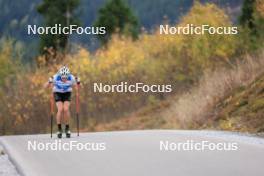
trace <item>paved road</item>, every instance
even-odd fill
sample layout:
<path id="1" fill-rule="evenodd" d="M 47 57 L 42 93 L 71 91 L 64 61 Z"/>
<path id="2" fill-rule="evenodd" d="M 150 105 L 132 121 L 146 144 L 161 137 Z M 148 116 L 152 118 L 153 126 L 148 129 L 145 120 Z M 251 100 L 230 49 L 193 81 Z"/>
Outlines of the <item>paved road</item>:
<path id="1" fill-rule="evenodd" d="M 28 141 L 35 141 L 39 144 L 55 143 L 55 139 L 50 139 L 48 135 L 37 135 L 17 136 L 1 137 L 0 141 L 16 166 L 20 173 L 25 176 L 71 176 L 75 175 L 82 176 L 171 176 L 232 176 L 236 175 L 243 176 L 263 176 L 264 172 L 264 140 L 259 138 L 243 136 L 231 133 L 214 132 L 206 131 L 183 131 L 161 130 L 155 130 L 151 131 L 136 131 L 114 132 L 89 133 L 83 134 L 79 137 L 74 137 L 70 139 L 62 139 L 62 145 L 71 141 L 79 142 L 83 144 L 89 143 L 91 148 L 91 144 L 99 144 L 93 146 L 93 150 L 106 148 L 106 150 L 92 151 L 78 151 L 76 147 L 71 151 L 56 151 L 52 150 L 46 151 L 28 151 Z M 220 143 L 231 143 L 236 144 L 238 149 L 234 151 L 211 151 L 207 149 L 200 151 L 195 150 L 189 151 L 184 150 L 178 146 L 179 151 L 160 151 L 160 141 L 167 142 L 171 145 L 171 150 L 175 150 L 175 143 L 200 143 L 204 141 L 215 144 Z M 42 150 L 41 145 L 39 149 Z"/>

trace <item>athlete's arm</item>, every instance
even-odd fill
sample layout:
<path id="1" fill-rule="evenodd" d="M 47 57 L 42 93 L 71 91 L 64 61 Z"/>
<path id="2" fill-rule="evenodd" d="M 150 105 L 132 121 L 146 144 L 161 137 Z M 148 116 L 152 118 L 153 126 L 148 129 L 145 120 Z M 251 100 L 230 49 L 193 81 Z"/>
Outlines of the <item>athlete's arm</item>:
<path id="1" fill-rule="evenodd" d="M 51 76 L 49 79 L 49 81 L 48 81 L 44 84 L 44 88 L 52 87 L 53 85 L 53 80 Z"/>

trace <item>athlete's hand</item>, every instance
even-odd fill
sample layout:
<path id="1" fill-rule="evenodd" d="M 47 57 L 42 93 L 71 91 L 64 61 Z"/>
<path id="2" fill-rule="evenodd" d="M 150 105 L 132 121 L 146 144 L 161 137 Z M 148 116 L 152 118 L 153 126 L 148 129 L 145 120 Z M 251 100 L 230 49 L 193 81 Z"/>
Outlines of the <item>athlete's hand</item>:
<path id="1" fill-rule="evenodd" d="M 80 84 L 80 77 L 76 77 L 76 80 L 77 84 Z"/>
<path id="2" fill-rule="evenodd" d="M 53 83 L 53 80 L 51 76 L 49 79 L 49 84 Z"/>

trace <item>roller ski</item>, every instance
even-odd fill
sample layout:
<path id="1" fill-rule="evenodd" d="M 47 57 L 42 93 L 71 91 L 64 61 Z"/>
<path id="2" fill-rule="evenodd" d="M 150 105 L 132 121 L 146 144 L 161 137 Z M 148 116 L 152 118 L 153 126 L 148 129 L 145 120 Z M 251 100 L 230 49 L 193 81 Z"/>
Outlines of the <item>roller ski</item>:
<path id="1" fill-rule="evenodd" d="M 57 136 L 60 140 L 62 137 L 62 130 L 59 130 L 57 133 Z"/>
<path id="2" fill-rule="evenodd" d="M 70 138 L 71 136 L 71 130 L 70 132 L 69 128 L 66 127 L 65 131 L 66 137 L 66 138 Z"/>

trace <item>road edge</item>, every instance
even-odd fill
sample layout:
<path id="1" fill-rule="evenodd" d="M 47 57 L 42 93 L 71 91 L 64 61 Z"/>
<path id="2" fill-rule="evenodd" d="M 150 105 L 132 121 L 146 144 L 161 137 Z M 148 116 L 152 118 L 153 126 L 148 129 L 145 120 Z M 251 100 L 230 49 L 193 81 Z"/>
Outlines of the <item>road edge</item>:
<path id="1" fill-rule="evenodd" d="M 26 176 L 24 171 L 23 170 L 21 166 L 16 159 L 15 159 L 11 153 L 13 152 L 9 151 L 13 149 L 9 149 L 12 147 L 7 147 L 7 143 L 6 145 L 5 140 L 3 136 L 1 137 L 0 138 L 0 144 L 3 148 L 4 153 L 8 156 L 8 158 L 10 161 L 14 166 L 16 170 L 20 176 Z"/>

